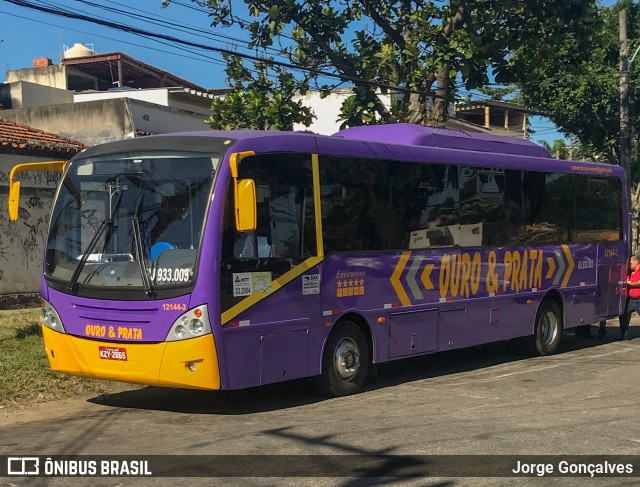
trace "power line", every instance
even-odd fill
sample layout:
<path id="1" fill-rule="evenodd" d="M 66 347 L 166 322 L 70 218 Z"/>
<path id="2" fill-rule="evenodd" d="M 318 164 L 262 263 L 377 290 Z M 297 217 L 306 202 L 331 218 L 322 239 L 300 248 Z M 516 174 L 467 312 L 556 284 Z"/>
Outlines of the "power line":
<path id="1" fill-rule="evenodd" d="M 34 4 L 25 0 L 2 0 L 2 1 L 33 10 L 50 14 L 84 21 L 100 25 L 121 31 L 150 38 L 157 38 L 178 44 L 228 55 L 280 67 L 320 76 L 338 79 L 342 81 L 350 81 L 360 85 L 383 89 L 410 94 L 427 95 L 436 98 L 450 98 L 431 91 L 423 91 L 364 80 L 358 77 L 311 68 L 304 67 L 291 63 L 283 62 L 258 56 L 235 52 L 228 49 L 220 48 L 159 33 L 155 33 L 147 30 L 107 20 L 102 20 L 66 10 Z"/>
<path id="2" fill-rule="evenodd" d="M 293 63 L 283 62 L 264 57 L 241 53 L 227 49 L 215 47 L 128 25 L 116 23 L 108 19 L 101 19 L 63 8 L 48 2 L 40 2 L 45 5 L 39 5 L 23 0 L 2 0 L 8 3 L 53 15 L 85 21 L 140 36 L 155 42 L 172 47 L 176 44 L 192 47 L 197 49 L 235 56 L 255 62 L 262 62 L 268 65 L 277 66 L 325 77 L 337 78 L 343 82 L 348 81 L 377 88 L 381 88 L 396 92 L 413 93 L 435 97 L 449 99 L 449 97 L 439 95 L 431 91 L 422 91 L 363 80 L 359 78 L 337 73 L 333 73 L 313 68 L 306 68 Z M 217 37 L 234 42 L 246 42 L 241 39 L 219 34 L 213 34 L 203 29 L 162 21 L 156 16 L 134 14 L 132 12 L 102 5 L 86 0 L 73 0 L 79 3 L 137 20 L 142 20 L 152 24 L 191 34 L 198 37 L 211 39 Z M 465 95 L 460 95 L 456 98 L 461 101 L 480 102 L 493 99 L 490 95 L 469 92 Z M 222 61 L 214 60 L 194 51 L 187 51 L 195 56 L 199 56 L 212 63 L 224 65 Z M 172 3 L 201 12 L 205 11 L 175 0 Z M 520 110 L 531 115 L 549 116 L 542 112 L 525 109 Z M 126 6 L 113 0 L 112 5 Z M 461 83 L 455 84 L 460 89 Z M 143 12 L 135 8 L 131 10 Z M 194 30 L 201 34 L 193 34 Z M 544 80 L 539 83 L 551 82 Z"/>
<path id="3" fill-rule="evenodd" d="M 121 42 L 125 44 L 149 50 L 203 62 L 226 66 L 225 62 L 221 60 L 213 59 L 202 54 L 194 53 L 199 57 L 185 55 L 183 50 L 178 53 L 170 51 L 147 46 L 133 42 L 106 36 L 98 34 L 94 32 L 89 32 L 77 29 L 65 27 L 65 29 L 82 34 L 117 42 Z M 0 13 L 32 22 L 59 28 L 62 27 L 61 25 L 31 18 L 13 13 L 0 10 Z"/>
<path id="4" fill-rule="evenodd" d="M 75 2 L 84 4 L 99 9 L 104 10 L 131 18 L 135 18 L 156 25 L 168 28 L 193 35 L 199 37 L 215 40 L 219 38 L 224 41 L 232 43 L 233 47 L 238 48 L 242 44 L 246 43 L 247 40 L 206 30 L 196 26 L 176 23 L 167 21 L 161 17 L 156 15 L 151 16 L 145 11 L 131 7 L 127 10 L 119 9 L 105 5 L 96 4 L 87 0 L 74 0 Z M 115 1 L 110 1 L 110 4 L 118 5 L 122 7 L 128 7 L 125 5 Z M 279 54 L 278 49 L 268 47 L 266 50 L 274 51 Z M 134 14 L 131 12 L 140 12 L 140 14 Z M 198 9 L 199 12 L 205 12 Z"/>

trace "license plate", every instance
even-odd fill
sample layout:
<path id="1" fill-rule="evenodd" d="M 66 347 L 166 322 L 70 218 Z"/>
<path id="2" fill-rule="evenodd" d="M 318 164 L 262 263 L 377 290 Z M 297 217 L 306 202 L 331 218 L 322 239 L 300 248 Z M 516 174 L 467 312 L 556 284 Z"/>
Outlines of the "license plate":
<path id="1" fill-rule="evenodd" d="M 127 354 L 125 348 L 99 346 L 99 356 L 101 359 L 112 360 L 127 361 Z"/>

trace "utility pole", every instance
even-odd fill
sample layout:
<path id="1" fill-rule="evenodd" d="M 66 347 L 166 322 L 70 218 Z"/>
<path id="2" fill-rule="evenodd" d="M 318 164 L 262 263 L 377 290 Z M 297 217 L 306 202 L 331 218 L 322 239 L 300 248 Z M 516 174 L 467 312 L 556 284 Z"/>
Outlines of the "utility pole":
<path id="1" fill-rule="evenodd" d="M 630 85 L 629 81 L 630 75 L 629 71 L 628 48 L 627 25 L 627 11 L 622 9 L 619 13 L 620 64 L 620 136 L 619 140 L 620 160 L 620 166 L 624 169 L 627 182 L 627 195 L 629 194 L 630 180 L 631 147 L 630 128 L 629 99 L 629 89 Z"/>

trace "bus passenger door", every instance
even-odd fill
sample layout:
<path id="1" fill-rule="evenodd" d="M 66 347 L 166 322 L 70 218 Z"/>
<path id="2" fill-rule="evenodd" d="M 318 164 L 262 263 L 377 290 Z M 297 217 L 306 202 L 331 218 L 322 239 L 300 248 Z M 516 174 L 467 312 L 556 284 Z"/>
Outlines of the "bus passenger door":
<path id="1" fill-rule="evenodd" d="M 623 287 L 621 283 L 625 281 L 626 270 L 625 265 L 618 263 L 606 264 L 598 265 L 598 278 L 596 312 L 596 317 L 602 317 L 616 315 L 624 304 L 625 297 L 623 293 Z"/>
<path id="2" fill-rule="evenodd" d="M 231 388 L 251 387 L 310 375 L 310 354 L 312 325 L 320 320 L 320 282 L 318 264 L 322 259 L 318 254 L 316 216 L 310 154 L 264 154 L 245 157 L 238 166 L 239 179 L 251 179 L 255 184 L 256 228 L 250 231 L 238 231 L 234 217 L 234 203 L 229 198 L 223 232 L 220 293 L 225 355 L 228 366 L 228 381 Z"/>

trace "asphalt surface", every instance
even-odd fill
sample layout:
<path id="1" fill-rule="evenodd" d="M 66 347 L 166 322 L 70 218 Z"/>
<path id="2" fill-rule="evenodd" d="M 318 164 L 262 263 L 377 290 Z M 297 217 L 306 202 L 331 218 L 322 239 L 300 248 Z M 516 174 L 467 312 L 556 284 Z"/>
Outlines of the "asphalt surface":
<path id="1" fill-rule="evenodd" d="M 180 455 L 159 466 L 176 477 L 25 478 L 12 476 L 0 479 L 0 486 L 139 485 L 314 485 L 349 486 L 372 485 L 585 485 L 638 485 L 640 475 L 640 433 L 640 322 L 634 321 L 630 329 L 631 341 L 618 341 L 617 322 L 610 322 L 607 336 L 601 340 L 585 340 L 566 333 L 559 353 L 549 357 L 527 357 L 509 342 L 397 361 L 380 367 L 378 375 L 360 395 L 327 400 L 316 392 L 312 381 L 302 380 L 242 391 L 203 392 L 148 387 L 70 402 L 41 406 L 42 418 L 18 416 L 0 427 L 0 455 L 95 455 L 97 459 L 118 455 L 139 459 L 143 455 Z M 557 473 L 561 461 L 580 463 L 573 455 L 590 455 L 589 462 L 633 462 L 633 474 L 610 476 L 508 477 L 519 462 L 549 462 Z M 228 477 L 188 477 L 199 471 L 188 465 L 200 455 L 231 455 L 225 459 L 209 457 L 208 462 L 226 462 Z"/>

